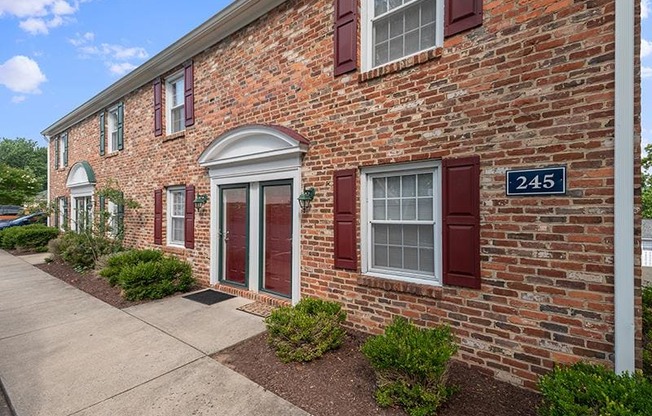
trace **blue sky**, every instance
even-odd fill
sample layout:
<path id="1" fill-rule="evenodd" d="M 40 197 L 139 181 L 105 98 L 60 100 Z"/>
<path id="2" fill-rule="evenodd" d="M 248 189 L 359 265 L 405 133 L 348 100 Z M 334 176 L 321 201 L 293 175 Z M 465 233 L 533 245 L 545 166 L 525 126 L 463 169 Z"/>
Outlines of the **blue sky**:
<path id="1" fill-rule="evenodd" d="M 199 25 L 228 4 L 230 0 L 209 1 L 199 0 L 170 1 L 166 0 L 0 0 L 0 137 L 25 137 L 45 143 L 40 134 L 42 130 Z M 643 144 L 652 143 L 652 0 L 642 0 L 642 62 Z"/>

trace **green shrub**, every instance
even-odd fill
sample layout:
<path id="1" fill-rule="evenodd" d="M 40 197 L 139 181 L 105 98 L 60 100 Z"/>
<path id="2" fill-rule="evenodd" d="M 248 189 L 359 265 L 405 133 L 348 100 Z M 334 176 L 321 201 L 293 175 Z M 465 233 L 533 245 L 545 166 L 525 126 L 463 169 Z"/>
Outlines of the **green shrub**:
<path id="1" fill-rule="evenodd" d="M 9 228 L 0 231 L 0 248 L 9 249 L 26 249 L 38 251 L 47 246 L 49 241 L 57 237 L 59 233 L 58 228 L 50 227 L 40 224 L 29 225 Z"/>
<path id="2" fill-rule="evenodd" d="M 643 348 L 642 352 L 643 366 L 643 372 L 648 378 L 652 378 L 652 286 L 645 286 L 642 291 L 643 317 L 642 315 L 643 327 Z"/>
<path id="3" fill-rule="evenodd" d="M 376 373 L 377 381 L 376 400 L 383 407 L 398 405 L 403 408 L 412 416 L 432 415 L 454 391 L 445 385 L 449 359 L 458 351 L 449 327 L 443 326 L 431 329 L 418 328 L 402 317 L 397 317 L 386 329 L 384 334 L 369 338 L 360 349 L 369 360 Z"/>
<path id="4" fill-rule="evenodd" d="M 78 233 L 71 231 L 65 233 L 55 241 L 48 246 L 55 258 L 59 258 L 70 265 L 76 270 L 81 271 L 91 269 L 95 266 L 95 262 L 102 256 L 120 251 L 122 248 L 119 240 L 114 240 L 87 232 Z"/>
<path id="5" fill-rule="evenodd" d="M 125 267 L 134 266 L 141 263 L 145 263 L 162 260 L 163 256 L 162 252 L 158 250 L 148 250 L 130 250 L 114 254 L 110 256 L 106 259 L 106 266 L 100 271 L 100 275 L 106 278 L 111 285 L 114 286 L 119 283 L 119 276 Z"/>
<path id="6" fill-rule="evenodd" d="M 346 314 L 338 303 L 304 297 L 295 307 L 282 307 L 275 310 L 265 321 L 268 331 L 268 342 L 275 350 L 277 355 L 283 362 L 298 361 L 309 361 L 322 356 L 325 352 L 340 347 L 344 340 L 345 332 L 341 325 L 346 318 Z"/>
<path id="7" fill-rule="evenodd" d="M 579 362 L 571 366 L 560 366 L 540 379 L 539 386 L 543 399 L 539 412 L 539 416 L 637 416 L 652 415 L 652 383 L 640 374 L 628 374 L 618 375 L 603 366 Z"/>
<path id="8" fill-rule="evenodd" d="M 185 262 L 172 257 L 163 257 L 156 261 L 143 262 L 132 265 L 125 265 L 119 274 L 116 278 L 117 283 L 123 290 L 123 296 L 129 300 L 158 299 L 179 292 L 187 291 L 193 286 L 194 282 L 190 265 Z"/>

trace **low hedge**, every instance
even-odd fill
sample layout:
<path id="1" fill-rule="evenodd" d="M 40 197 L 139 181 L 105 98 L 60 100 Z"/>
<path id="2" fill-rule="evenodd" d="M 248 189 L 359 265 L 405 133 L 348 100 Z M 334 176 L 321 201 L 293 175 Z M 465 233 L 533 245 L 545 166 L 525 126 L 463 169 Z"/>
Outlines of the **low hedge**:
<path id="1" fill-rule="evenodd" d="M 539 409 L 539 416 L 647 416 L 652 415 L 652 383 L 641 374 L 625 374 L 619 375 L 601 365 L 579 362 L 571 366 L 558 366 L 550 373 L 540 378 L 539 387 L 543 397 L 542 404 Z"/>
<path id="2" fill-rule="evenodd" d="M 93 269 L 97 261 L 103 256 L 118 252 L 122 249 L 120 241 L 107 238 L 99 235 L 95 235 L 91 232 L 84 232 L 80 233 L 69 231 L 64 233 L 58 238 L 50 242 L 49 246 L 49 250 L 56 259 L 62 260 L 78 271 Z"/>
<path id="3" fill-rule="evenodd" d="M 346 314 L 338 303 L 311 298 L 304 298 L 293 307 L 282 307 L 275 310 L 265 321 L 268 331 L 268 343 L 275 349 L 277 357 L 283 362 L 298 361 L 310 361 L 321 356 L 328 351 L 340 347 L 344 341 L 345 333 L 342 324 L 346 318 Z"/>
<path id="4" fill-rule="evenodd" d="M 0 231 L 0 248 L 7 249 L 22 249 L 41 250 L 47 247 L 49 241 L 57 237 L 59 233 L 58 229 L 54 227 L 50 227 L 40 224 L 33 224 L 24 226 L 11 227 Z"/>
<path id="5" fill-rule="evenodd" d="M 377 381 L 376 400 L 382 407 L 400 406 L 412 416 L 424 416 L 436 414 L 437 409 L 453 394 L 453 389 L 447 386 L 447 371 L 450 360 L 457 350 L 453 335 L 449 327 L 441 326 L 430 329 L 417 327 L 404 318 L 398 316 L 386 329 L 384 334 L 369 338 L 360 350 L 369 360 L 376 374 Z"/>
<path id="6" fill-rule="evenodd" d="M 100 275 L 106 278 L 111 284 L 121 287 L 123 297 L 129 300 L 158 299 L 179 292 L 188 291 L 195 283 L 191 267 L 188 263 L 171 256 L 164 256 L 159 250 L 130 250 L 110 256 L 107 260 L 107 266 L 100 271 Z"/>

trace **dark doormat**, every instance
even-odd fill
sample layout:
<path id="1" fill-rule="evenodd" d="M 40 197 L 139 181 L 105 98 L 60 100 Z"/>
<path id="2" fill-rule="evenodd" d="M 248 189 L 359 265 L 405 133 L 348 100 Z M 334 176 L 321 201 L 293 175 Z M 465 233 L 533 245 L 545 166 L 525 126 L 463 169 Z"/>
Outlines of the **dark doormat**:
<path id="1" fill-rule="evenodd" d="M 188 295 L 183 296 L 183 298 L 198 302 L 207 305 L 212 305 L 235 297 L 236 296 L 210 289 L 205 290 Z"/>

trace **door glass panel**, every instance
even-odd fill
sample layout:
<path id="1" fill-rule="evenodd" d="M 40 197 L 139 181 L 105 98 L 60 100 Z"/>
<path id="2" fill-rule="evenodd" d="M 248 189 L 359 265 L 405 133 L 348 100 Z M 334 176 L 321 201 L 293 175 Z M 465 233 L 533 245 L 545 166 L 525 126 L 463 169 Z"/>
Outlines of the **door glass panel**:
<path id="1" fill-rule="evenodd" d="M 222 261 L 223 267 L 222 280 L 239 284 L 246 284 L 247 238 L 247 215 L 248 211 L 247 202 L 248 187 L 242 187 L 240 188 L 228 188 L 222 190 L 221 206 L 222 216 L 222 223 L 220 229 L 220 234 L 222 245 Z"/>
<path id="2" fill-rule="evenodd" d="M 292 189 L 290 184 L 262 185 L 262 208 L 263 265 L 262 269 L 263 275 L 263 289 L 290 297 L 291 293 L 292 261 Z"/>

